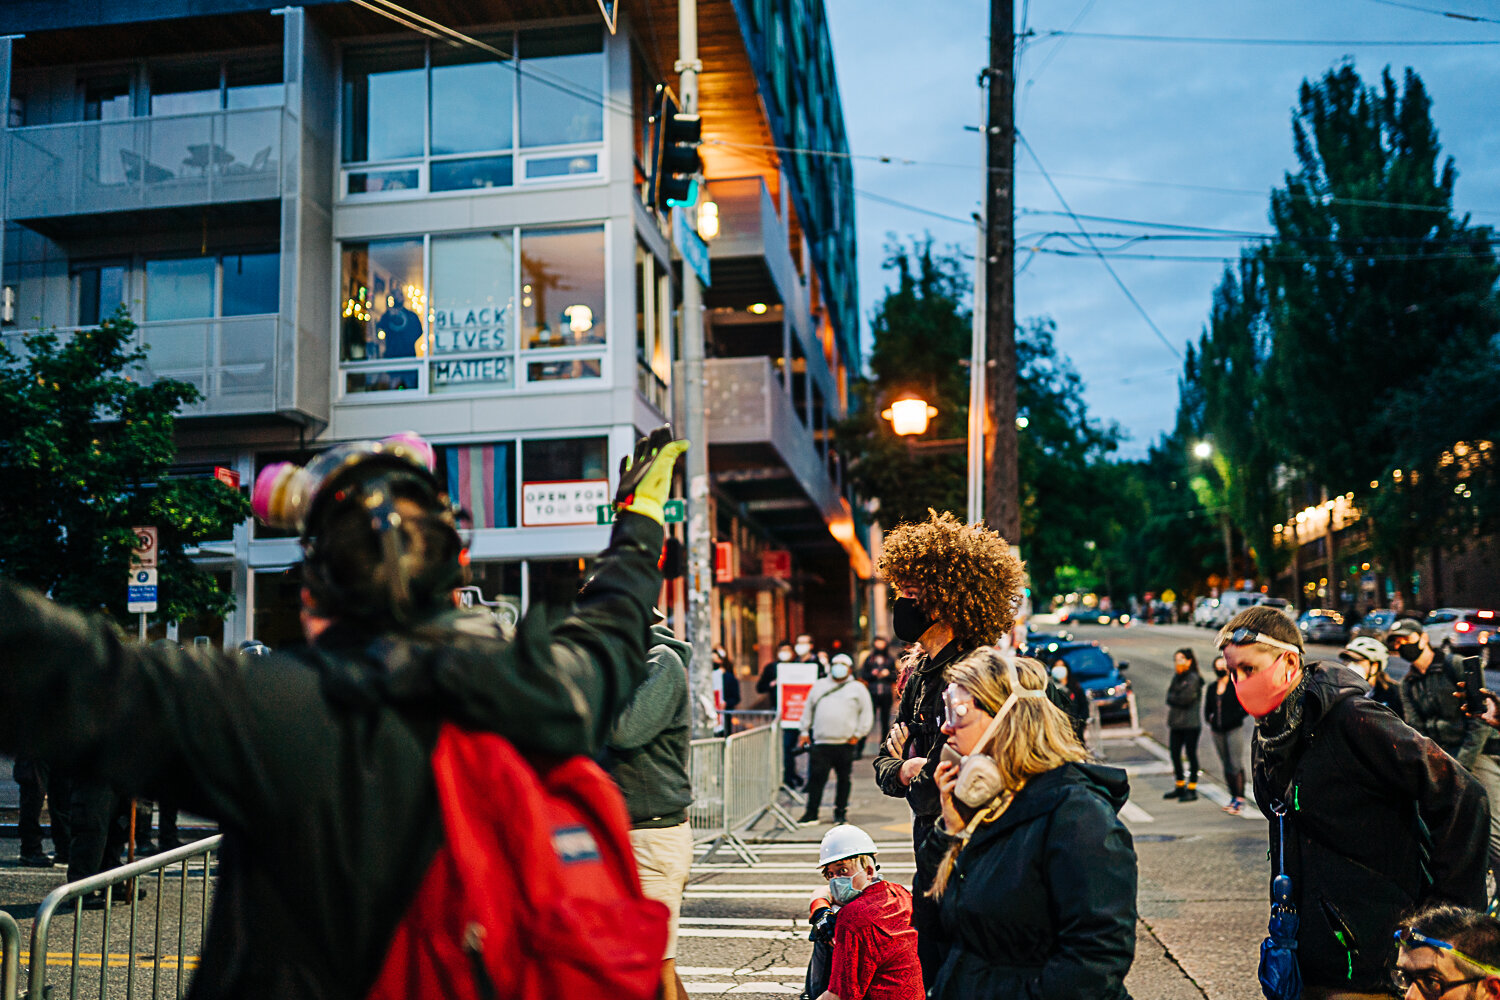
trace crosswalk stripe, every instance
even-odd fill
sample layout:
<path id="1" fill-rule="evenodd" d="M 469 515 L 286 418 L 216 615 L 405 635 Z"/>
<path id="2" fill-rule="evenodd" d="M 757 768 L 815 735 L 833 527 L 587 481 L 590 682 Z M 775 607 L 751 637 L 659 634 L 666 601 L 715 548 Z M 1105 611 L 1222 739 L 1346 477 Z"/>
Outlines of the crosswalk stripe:
<path id="1" fill-rule="evenodd" d="M 689 994 L 727 994 L 739 996 L 772 995 L 796 995 L 802 993 L 803 983 L 781 983 L 756 981 L 743 983 L 713 983 L 691 982 L 684 980 L 684 986 Z"/>
<path id="2" fill-rule="evenodd" d="M 806 940 L 807 934 L 801 931 L 761 929 L 679 927 L 678 933 L 679 937 L 697 937 L 721 939 L 797 940 Z"/>
<path id="3" fill-rule="evenodd" d="M 1120 808 L 1120 814 L 1127 822 L 1142 823 L 1150 823 L 1156 821 L 1152 815 L 1132 801 L 1128 801 Z"/>

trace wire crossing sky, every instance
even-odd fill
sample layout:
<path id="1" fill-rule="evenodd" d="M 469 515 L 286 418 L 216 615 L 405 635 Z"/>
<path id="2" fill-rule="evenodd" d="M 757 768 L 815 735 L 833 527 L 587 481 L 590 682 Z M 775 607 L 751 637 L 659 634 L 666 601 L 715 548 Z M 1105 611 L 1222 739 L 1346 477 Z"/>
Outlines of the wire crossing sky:
<path id="1" fill-rule="evenodd" d="M 1057 343 L 1084 376 L 1091 413 L 1120 423 L 1130 436 L 1123 454 L 1138 457 L 1176 419 L 1178 351 L 1201 334 L 1222 269 L 1258 236 L 1269 232 L 1269 194 L 1294 167 L 1290 119 L 1300 84 L 1351 60 L 1368 87 L 1388 65 L 1398 80 L 1409 65 L 1425 82 L 1443 151 L 1457 163 L 1456 212 L 1484 225 L 1500 225 L 1500 124 L 1493 95 L 1500 92 L 1500 6 L 1492 0 L 1257 0 L 1234 5 L 1185 0 L 1028 0 L 1016 4 L 1022 43 L 1016 85 L 1017 127 L 1030 149 L 1017 143 L 1017 317 L 1050 316 L 1057 322 Z M 826 0 L 855 176 L 862 320 L 868 338 L 868 317 L 891 277 L 881 269 L 887 237 L 931 236 L 971 259 L 984 179 L 982 95 L 975 82 L 988 54 L 987 0 L 951 0 L 924 8 L 920 18 L 901 0 Z M 1394 242 L 1375 253 L 1404 260 L 1410 248 Z M 1462 256 L 1469 251 L 1459 242 L 1428 256 Z M 1309 260 L 1329 251 L 1327 245 L 1298 248 Z"/>

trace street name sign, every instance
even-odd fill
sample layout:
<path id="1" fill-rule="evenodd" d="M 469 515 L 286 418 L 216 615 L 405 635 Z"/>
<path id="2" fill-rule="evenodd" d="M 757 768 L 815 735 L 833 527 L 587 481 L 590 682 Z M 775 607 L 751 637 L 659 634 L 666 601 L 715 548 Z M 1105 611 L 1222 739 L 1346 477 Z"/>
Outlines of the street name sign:
<path id="1" fill-rule="evenodd" d="M 685 501 L 681 499 L 669 499 L 663 503 L 664 523 L 679 523 L 686 520 L 686 510 Z M 596 507 L 596 525 L 607 525 L 613 523 L 615 515 L 613 504 L 601 504 Z"/>

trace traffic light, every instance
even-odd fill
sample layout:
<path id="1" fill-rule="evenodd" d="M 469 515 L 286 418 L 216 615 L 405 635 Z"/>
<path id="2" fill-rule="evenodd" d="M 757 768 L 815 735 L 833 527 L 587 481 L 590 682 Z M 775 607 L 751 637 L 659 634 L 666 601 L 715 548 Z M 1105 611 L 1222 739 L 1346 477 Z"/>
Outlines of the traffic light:
<path id="1" fill-rule="evenodd" d="M 701 141 L 701 118 L 696 114 L 682 114 L 673 93 L 663 85 L 658 85 L 655 100 L 655 153 L 652 178 L 652 204 L 659 212 L 675 205 L 688 205 L 696 202 L 696 175 L 703 169 L 698 147 Z"/>

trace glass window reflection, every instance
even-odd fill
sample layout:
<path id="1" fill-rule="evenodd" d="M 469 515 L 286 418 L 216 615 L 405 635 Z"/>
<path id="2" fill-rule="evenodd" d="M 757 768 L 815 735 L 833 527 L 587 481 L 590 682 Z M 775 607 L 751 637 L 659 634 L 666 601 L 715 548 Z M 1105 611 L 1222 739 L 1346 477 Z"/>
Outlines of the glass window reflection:
<path id="1" fill-rule="evenodd" d="M 510 149 L 512 145 L 515 72 L 513 64 L 485 51 L 468 47 L 458 50 L 439 45 L 432 50 L 431 91 L 431 155 Z M 496 49 L 507 52 L 512 44 L 512 35 L 507 34 L 485 40 Z"/>
<path id="2" fill-rule="evenodd" d="M 605 344 L 605 260 L 604 233 L 601 226 L 580 229 L 526 230 L 521 236 L 521 302 L 524 345 L 529 348 L 563 347 Z"/>
<path id="3" fill-rule="evenodd" d="M 602 141 L 603 128 L 603 86 L 604 64 L 602 32 L 598 27 L 547 29 L 525 32 L 521 35 L 520 48 L 523 75 L 520 104 L 521 144 L 528 147 Z"/>
<path id="4" fill-rule="evenodd" d="M 360 162 L 420 156 L 424 153 L 425 110 L 425 51 L 422 45 L 392 45 L 352 52 L 345 58 L 343 108 L 343 158 L 345 162 Z"/>
<path id="5" fill-rule="evenodd" d="M 427 352 L 423 319 L 426 308 L 426 289 L 422 268 L 422 240 L 414 239 L 344 244 L 342 278 L 344 297 L 341 312 L 341 355 L 345 361 L 424 356 Z"/>
<path id="6" fill-rule="evenodd" d="M 221 316 L 251 315 L 276 313 L 279 307 L 280 257 L 278 252 L 226 255 L 222 259 L 223 267 Z"/>
<path id="7" fill-rule="evenodd" d="M 214 315 L 214 280 L 216 261 L 211 256 L 185 259 L 147 261 L 145 266 L 146 282 L 146 321 L 159 321 L 204 318 Z"/>

